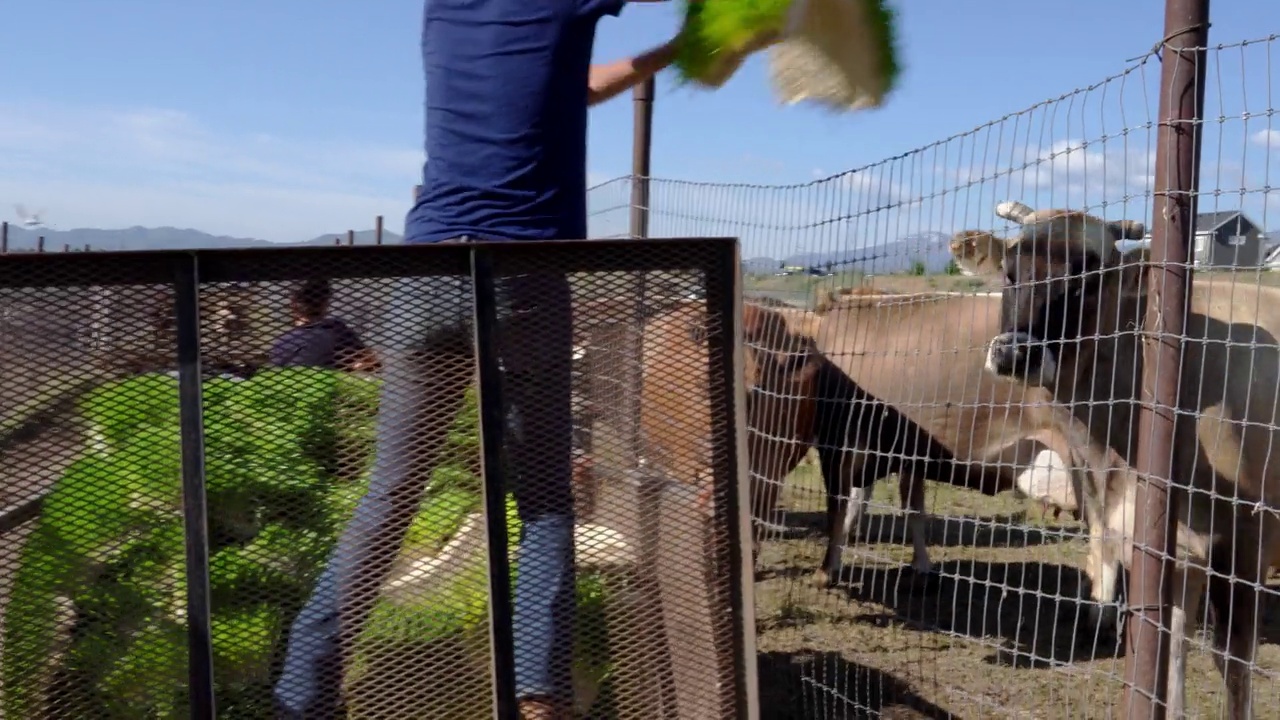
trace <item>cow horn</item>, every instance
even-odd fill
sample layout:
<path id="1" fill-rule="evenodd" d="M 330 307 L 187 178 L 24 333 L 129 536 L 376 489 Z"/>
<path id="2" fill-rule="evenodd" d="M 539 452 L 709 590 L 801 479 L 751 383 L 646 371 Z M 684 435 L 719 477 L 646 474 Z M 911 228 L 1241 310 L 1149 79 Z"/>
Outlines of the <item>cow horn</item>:
<path id="1" fill-rule="evenodd" d="M 1025 223 L 1034 214 L 1034 210 L 1026 204 L 1016 201 L 1007 201 L 998 204 L 995 209 L 995 212 L 998 217 L 1021 224 Z"/>
<path id="2" fill-rule="evenodd" d="M 1145 236 L 1145 225 L 1141 222 L 1129 220 L 1121 220 L 1111 223 L 1112 226 L 1119 235 L 1120 239 L 1139 240 Z"/>

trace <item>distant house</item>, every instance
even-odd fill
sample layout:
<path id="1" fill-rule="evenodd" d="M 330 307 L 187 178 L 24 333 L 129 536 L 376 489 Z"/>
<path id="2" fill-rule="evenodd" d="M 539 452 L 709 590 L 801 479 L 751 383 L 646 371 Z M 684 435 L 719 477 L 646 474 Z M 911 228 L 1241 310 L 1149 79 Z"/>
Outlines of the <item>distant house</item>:
<path id="1" fill-rule="evenodd" d="M 1242 268 L 1260 266 L 1266 258 L 1264 250 L 1268 240 L 1262 230 L 1240 211 L 1205 212 L 1197 215 L 1194 232 L 1194 245 L 1192 249 L 1193 264 L 1197 267 Z M 1149 246 L 1152 237 L 1149 232 L 1141 243 Z"/>
<path id="2" fill-rule="evenodd" d="M 1280 270 L 1280 233 L 1273 232 L 1268 235 L 1268 244 L 1264 252 L 1264 258 L 1261 263 L 1262 266 L 1270 270 Z"/>

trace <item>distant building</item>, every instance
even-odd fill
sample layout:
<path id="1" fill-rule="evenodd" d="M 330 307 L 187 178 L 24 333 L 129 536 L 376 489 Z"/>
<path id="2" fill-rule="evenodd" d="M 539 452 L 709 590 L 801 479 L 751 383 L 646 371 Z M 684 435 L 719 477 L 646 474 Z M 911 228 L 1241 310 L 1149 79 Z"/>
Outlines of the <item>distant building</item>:
<path id="1" fill-rule="evenodd" d="M 1262 230 L 1240 211 L 1198 213 L 1195 224 L 1192 260 L 1195 267 L 1206 268 L 1249 268 L 1261 266 L 1266 259 L 1264 249 L 1268 241 Z M 1142 244 L 1149 246 L 1152 237 L 1149 232 L 1142 240 Z"/>

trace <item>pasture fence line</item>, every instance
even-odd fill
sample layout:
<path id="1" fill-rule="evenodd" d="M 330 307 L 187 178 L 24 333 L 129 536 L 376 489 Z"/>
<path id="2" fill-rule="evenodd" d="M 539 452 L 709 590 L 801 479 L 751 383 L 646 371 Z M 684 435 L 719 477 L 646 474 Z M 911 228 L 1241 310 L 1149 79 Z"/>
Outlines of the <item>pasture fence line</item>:
<path id="1" fill-rule="evenodd" d="M 903 411 L 958 457 L 995 469 L 1033 503 L 933 484 L 926 531 L 945 557 L 922 589 L 906 590 L 909 535 L 895 515 L 864 514 L 835 585 L 818 589 L 795 579 L 797 568 L 817 569 L 832 520 L 820 464 L 752 466 L 753 475 L 782 485 L 782 500 L 766 534 L 757 568 L 758 638 L 763 652 L 778 652 L 814 693 L 802 701 L 864 712 L 897 703 L 1003 716 L 1158 716 L 1182 705 L 1188 717 L 1240 712 L 1249 683 L 1257 710 L 1280 697 L 1276 588 L 1266 580 L 1268 521 L 1277 508 L 1275 385 L 1279 296 L 1280 133 L 1273 104 L 1277 34 L 1209 45 L 1204 4 L 1172 3 L 1151 51 L 1106 78 L 914 150 L 812 181 L 780 185 L 676 180 L 657 174 L 615 178 L 591 188 L 592 235 L 631 237 L 635 211 L 645 210 L 649 236 L 729 235 L 741 238 L 745 295 L 767 307 L 777 301 L 810 311 L 788 315 L 815 333 L 815 347 L 870 394 Z M 1074 388 L 1053 379 L 997 378 L 985 367 L 991 339 L 1019 325 L 1015 310 L 1002 320 L 1000 294 L 1033 307 L 1072 307 L 1038 299 L 1077 279 L 1084 281 L 1068 323 L 1073 333 L 1056 371 L 1074 373 Z M 1008 239 L 1088 235 L 1116 241 L 1096 248 L 1101 264 L 1073 267 L 1035 241 L 1012 251 Z M 857 485 L 889 474 L 890 482 L 838 497 L 885 502 L 907 482 L 854 456 L 860 468 L 837 481 Z M 797 431 L 786 417 L 752 416 L 753 437 L 780 438 Z M 1041 224 L 1055 209 L 1080 211 L 1113 224 Z M 921 455 L 891 444 L 875 457 L 917 461 Z M 639 209 L 631 199 L 635 180 L 644 180 L 649 204 Z M 1165 681 L 1181 682 L 1183 698 L 1172 697 Z M 820 658 L 795 668 L 795 654 Z"/>

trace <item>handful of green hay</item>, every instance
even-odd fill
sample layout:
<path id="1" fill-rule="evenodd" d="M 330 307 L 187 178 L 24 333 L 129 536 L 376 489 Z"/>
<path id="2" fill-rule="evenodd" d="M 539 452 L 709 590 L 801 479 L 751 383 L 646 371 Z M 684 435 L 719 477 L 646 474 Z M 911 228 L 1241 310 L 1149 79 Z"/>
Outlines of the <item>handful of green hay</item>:
<path id="1" fill-rule="evenodd" d="M 776 95 L 787 105 L 807 99 L 841 111 L 878 107 L 895 86 L 899 75 L 893 12 L 885 0 L 703 0 L 699 2 L 686 1 L 684 22 L 675 66 L 682 79 L 715 89 L 723 85 L 751 54 L 769 47 L 770 79 Z"/>

